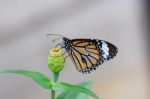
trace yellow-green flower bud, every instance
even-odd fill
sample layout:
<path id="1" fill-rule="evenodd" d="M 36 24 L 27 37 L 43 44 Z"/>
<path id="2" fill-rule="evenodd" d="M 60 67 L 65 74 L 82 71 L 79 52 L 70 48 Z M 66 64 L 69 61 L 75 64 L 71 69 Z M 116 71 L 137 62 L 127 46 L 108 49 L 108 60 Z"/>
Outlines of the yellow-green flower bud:
<path id="1" fill-rule="evenodd" d="M 57 72 L 61 71 L 64 67 L 65 62 L 64 57 L 62 54 L 62 49 L 58 48 L 53 48 L 49 51 L 50 53 L 50 55 L 48 57 L 48 65 L 49 69 L 53 72 Z"/>

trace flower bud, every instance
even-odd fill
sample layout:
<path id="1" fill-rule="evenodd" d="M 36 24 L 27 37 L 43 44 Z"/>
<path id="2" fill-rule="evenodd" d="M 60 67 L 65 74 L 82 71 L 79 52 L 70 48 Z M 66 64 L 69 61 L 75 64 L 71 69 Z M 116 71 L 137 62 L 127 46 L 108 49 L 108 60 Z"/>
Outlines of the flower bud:
<path id="1" fill-rule="evenodd" d="M 50 55 L 48 57 L 48 65 L 49 69 L 53 72 L 57 72 L 61 71 L 64 67 L 65 61 L 64 56 L 62 54 L 62 49 L 58 48 L 53 48 L 49 51 L 50 53 Z"/>

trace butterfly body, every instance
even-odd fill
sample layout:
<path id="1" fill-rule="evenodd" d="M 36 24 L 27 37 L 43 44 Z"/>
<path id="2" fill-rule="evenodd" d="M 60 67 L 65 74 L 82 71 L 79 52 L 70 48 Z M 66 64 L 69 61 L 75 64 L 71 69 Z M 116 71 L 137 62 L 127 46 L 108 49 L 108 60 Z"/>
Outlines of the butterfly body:
<path id="1" fill-rule="evenodd" d="M 117 47 L 116 47 L 112 44 L 108 42 L 103 40 L 93 39 L 71 39 L 64 37 L 63 38 L 63 46 L 66 50 L 70 56 L 72 60 L 76 66 L 76 67 L 79 72 L 85 73 L 89 73 L 96 69 L 98 66 L 99 65 L 100 65 L 106 61 L 113 58 L 115 55 L 116 57 L 116 55 L 118 51 Z"/>

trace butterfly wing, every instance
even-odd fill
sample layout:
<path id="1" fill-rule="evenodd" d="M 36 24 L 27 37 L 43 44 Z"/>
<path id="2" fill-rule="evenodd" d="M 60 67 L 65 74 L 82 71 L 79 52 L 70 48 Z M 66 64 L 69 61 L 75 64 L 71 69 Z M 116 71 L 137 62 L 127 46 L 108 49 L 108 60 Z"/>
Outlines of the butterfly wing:
<path id="1" fill-rule="evenodd" d="M 93 39 L 94 40 L 88 39 L 73 39 L 72 41 L 71 39 L 72 46 L 70 50 L 69 51 L 70 56 L 74 63 L 75 63 L 77 70 L 83 73 L 89 73 L 94 70 L 96 70 L 96 66 L 97 68 L 99 64 L 100 66 L 103 62 L 112 58 L 116 55 L 117 51 L 117 48 L 113 45 L 110 43 L 106 41 Z"/>

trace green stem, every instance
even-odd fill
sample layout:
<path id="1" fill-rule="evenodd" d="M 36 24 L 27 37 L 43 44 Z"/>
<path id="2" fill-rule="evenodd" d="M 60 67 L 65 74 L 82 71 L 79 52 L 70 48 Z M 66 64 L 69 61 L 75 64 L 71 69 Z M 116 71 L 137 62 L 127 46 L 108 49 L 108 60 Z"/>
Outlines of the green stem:
<path id="1" fill-rule="evenodd" d="M 59 72 L 53 72 L 53 81 L 56 82 L 58 81 L 59 76 Z"/>
<path id="2" fill-rule="evenodd" d="M 53 81 L 56 82 L 58 81 L 59 76 L 59 72 L 53 72 Z M 51 90 L 51 99 L 55 99 L 55 91 Z"/>
<path id="3" fill-rule="evenodd" d="M 51 99 L 55 99 L 55 91 L 51 90 Z"/>

